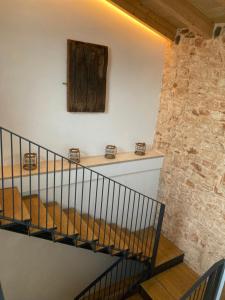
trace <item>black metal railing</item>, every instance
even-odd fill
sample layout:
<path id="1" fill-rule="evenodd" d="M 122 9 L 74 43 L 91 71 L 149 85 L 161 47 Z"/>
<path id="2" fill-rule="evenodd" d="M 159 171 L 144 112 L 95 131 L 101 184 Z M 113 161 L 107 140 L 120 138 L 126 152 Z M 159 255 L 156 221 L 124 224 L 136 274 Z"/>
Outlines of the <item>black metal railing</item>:
<path id="1" fill-rule="evenodd" d="M 224 274 L 225 266 L 225 260 L 223 259 L 214 264 L 211 268 L 200 277 L 192 287 L 191 289 L 187 291 L 183 297 L 179 300 L 215 300 L 217 299 L 218 291 L 219 290 L 223 274 Z"/>
<path id="2" fill-rule="evenodd" d="M 5 299 L 4 296 L 1 284 L 0 282 L 0 300 L 4 300 Z"/>
<path id="3" fill-rule="evenodd" d="M 115 300 L 125 299 L 125 297 L 133 292 L 140 282 L 144 280 L 149 270 L 146 264 L 140 262 L 135 260 L 128 260 L 123 257 L 119 259 L 111 266 L 97 278 L 83 290 L 80 294 L 75 297 L 75 300 L 87 300 L 85 299 L 94 300 L 104 300 L 108 299 Z"/>
<path id="4" fill-rule="evenodd" d="M 66 238 L 78 241 L 79 244 L 88 242 L 95 249 L 105 249 L 109 251 L 123 251 L 132 255 L 137 255 L 140 259 L 150 261 L 154 268 L 159 241 L 165 205 L 94 170 L 77 163 L 9 130 L 0 127 L 0 180 L 1 184 L 0 199 L 1 210 L 0 219 L 28 226 L 31 234 L 38 234 L 38 230 L 52 235 L 55 240 Z M 36 169 L 23 170 L 23 158 L 25 153 L 37 153 L 37 164 Z"/>

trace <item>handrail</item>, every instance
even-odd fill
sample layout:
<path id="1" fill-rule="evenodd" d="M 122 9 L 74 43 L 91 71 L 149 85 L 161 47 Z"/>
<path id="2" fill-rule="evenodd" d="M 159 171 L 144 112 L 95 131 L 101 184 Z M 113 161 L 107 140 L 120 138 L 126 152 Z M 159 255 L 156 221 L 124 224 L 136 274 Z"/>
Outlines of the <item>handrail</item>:
<path id="1" fill-rule="evenodd" d="M 180 300 L 184 300 L 191 299 L 194 293 L 194 298 L 192 299 L 198 299 L 200 298 L 195 298 L 196 295 L 201 293 L 201 298 L 199 299 L 208 300 L 214 300 L 214 296 L 215 297 L 222 278 L 223 272 L 225 269 L 225 259 L 223 259 L 217 262 L 199 278 L 191 288 L 182 296 Z"/>

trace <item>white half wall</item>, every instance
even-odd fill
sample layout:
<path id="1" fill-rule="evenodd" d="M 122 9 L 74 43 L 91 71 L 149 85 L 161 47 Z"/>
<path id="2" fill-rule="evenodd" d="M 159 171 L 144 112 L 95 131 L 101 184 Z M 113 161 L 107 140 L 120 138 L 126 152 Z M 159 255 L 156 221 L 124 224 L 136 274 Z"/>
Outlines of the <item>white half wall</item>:
<path id="1" fill-rule="evenodd" d="M 106 220 L 109 223 L 116 223 L 123 227 L 134 230 L 152 226 L 155 219 L 155 214 L 158 214 L 159 206 L 156 201 L 152 201 L 147 198 L 157 199 L 160 172 L 163 162 L 163 157 L 149 158 L 140 160 L 124 162 L 93 167 L 92 170 L 109 177 L 104 179 L 101 175 L 86 169 L 71 170 L 70 175 L 66 169 L 64 172 L 49 173 L 47 177 L 43 174 L 39 176 L 33 175 L 30 183 L 29 176 L 22 178 L 22 195 L 38 194 L 38 187 L 40 184 L 40 197 L 43 202 L 51 202 L 56 201 L 64 208 L 76 208 L 77 212 L 87 213 L 98 218 Z M 13 183 L 21 193 L 21 177 L 14 177 Z M 13 182 L 9 179 L 4 181 L 4 187 L 11 187 Z M 110 178 L 126 186 L 124 187 L 114 183 L 107 178 Z M 46 184 L 49 188 L 46 194 Z M 129 188 L 135 190 L 130 192 Z M 145 195 L 141 197 L 138 193 Z M 124 212 L 128 213 L 125 217 Z"/>
<path id="2" fill-rule="evenodd" d="M 0 279 L 5 299 L 8 300 L 63 300 L 72 300 L 83 289 L 110 266 L 116 259 L 108 255 L 90 251 L 37 238 L 27 236 L 11 232 L 0 230 L 0 239 L 1 243 L 0 252 Z"/>
<path id="3" fill-rule="evenodd" d="M 151 144 L 153 139 L 158 109 L 162 75 L 165 39 L 142 27 L 110 6 L 105 0 L 1 0 L 0 19 L 0 36 L 1 40 L 0 55 L 0 124 L 57 152 L 66 154 L 69 147 L 76 146 L 80 147 L 83 155 L 103 154 L 105 145 L 111 143 L 118 145 L 119 151 L 133 151 L 134 143 L 141 140 Z M 66 106 L 66 86 L 62 84 L 66 80 L 67 39 L 71 39 L 106 45 L 109 47 L 109 59 L 107 97 L 107 113 L 68 113 Z"/>

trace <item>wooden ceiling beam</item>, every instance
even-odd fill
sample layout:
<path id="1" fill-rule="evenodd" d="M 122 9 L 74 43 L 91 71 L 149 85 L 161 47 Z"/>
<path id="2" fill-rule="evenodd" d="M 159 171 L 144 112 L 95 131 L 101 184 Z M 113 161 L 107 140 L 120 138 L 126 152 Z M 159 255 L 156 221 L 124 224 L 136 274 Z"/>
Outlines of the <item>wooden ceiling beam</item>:
<path id="1" fill-rule="evenodd" d="M 173 17 L 179 21 L 186 25 L 186 27 L 194 31 L 199 33 L 208 38 L 212 37 L 213 27 L 214 27 L 214 23 L 209 19 L 195 7 L 185 0 L 157 0 L 157 4 L 165 11 Z M 147 3 L 148 0 L 146 0 Z"/>
<path id="2" fill-rule="evenodd" d="M 171 40 L 174 40 L 176 33 L 176 28 L 175 26 L 171 24 L 163 18 L 155 14 L 154 12 L 140 4 L 140 2 L 136 0 L 106 0 L 109 2 L 115 5 L 121 9 L 126 11 L 127 12 L 131 15 L 138 19 L 154 30 L 157 31 Z"/>

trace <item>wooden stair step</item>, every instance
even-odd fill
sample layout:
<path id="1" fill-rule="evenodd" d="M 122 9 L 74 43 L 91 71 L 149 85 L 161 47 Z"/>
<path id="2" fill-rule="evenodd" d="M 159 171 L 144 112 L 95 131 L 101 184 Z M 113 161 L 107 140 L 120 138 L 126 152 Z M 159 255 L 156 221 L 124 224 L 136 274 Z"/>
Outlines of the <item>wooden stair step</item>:
<path id="1" fill-rule="evenodd" d="M 141 254 L 142 252 L 142 247 L 141 249 L 142 242 L 137 234 L 132 232 L 129 230 L 125 228 L 122 228 L 113 224 L 112 225 L 112 226 L 114 230 L 118 235 L 120 240 L 121 240 L 126 244 L 129 249 L 129 251 L 137 255 Z"/>
<path id="2" fill-rule="evenodd" d="M 38 232 L 42 230 L 51 229 L 55 228 L 54 227 L 53 221 L 50 215 L 47 215 L 46 208 L 43 203 L 38 197 L 37 195 L 33 195 L 30 199 L 30 196 L 23 198 L 23 202 L 25 206 L 30 213 L 31 210 L 31 224 L 36 226 L 39 228 L 34 228 L 30 227 L 30 233 L 34 233 Z"/>
<path id="3" fill-rule="evenodd" d="M 107 222 L 105 227 L 105 221 L 103 220 L 97 219 L 96 222 L 100 225 L 98 226 L 103 226 L 103 227 L 106 232 L 106 237 L 107 235 L 110 239 L 110 241 L 113 245 L 114 243 L 115 250 L 113 251 L 115 254 L 115 255 L 121 251 L 116 251 L 119 250 L 124 251 L 128 251 L 129 248 L 125 240 L 120 240 L 120 236 L 116 230 L 114 228 L 113 224 L 108 224 Z"/>
<path id="4" fill-rule="evenodd" d="M 69 236 L 73 237 L 79 234 L 78 233 L 78 232 L 68 216 L 58 203 L 54 202 L 48 203 L 46 206 L 47 211 L 51 217 L 52 221 L 52 224 L 57 227 L 56 232 L 57 230 L 57 235 L 55 235 L 55 238 L 56 240 L 61 239 L 65 236 Z"/>
<path id="5" fill-rule="evenodd" d="M 145 293 L 153 299 L 156 300 L 179 300 L 184 294 L 188 290 L 189 290 L 199 277 L 193 270 L 184 263 L 182 263 L 148 280 L 141 284 L 141 286 Z"/>
<path id="6" fill-rule="evenodd" d="M 95 236 L 99 238 L 98 239 L 99 244 L 104 245 L 109 247 L 113 247 L 114 245 L 114 240 L 111 238 L 106 229 L 107 227 L 107 222 L 106 225 L 104 221 L 100 222 L 96 220 L 91 216 L 89 214 L 89 216 L 85 214 L 84 216 L 83 214 L 83 219 L 86 221 L 87 225 L 91 227 L 94 232 Z"/>
<path id="7" fill-rule="evenodd" d="M 87 223 L 85 219 L 81 217 L 81 215 L 75 210 L 71 208 L 72 209 L 66 210 L 65 211 L 67 215 L 68 215 L 70 220 L 75 227 L 80 237 L 81 241 L 87 241 L 91 242 L 99 240 L 98 239 L 98 238 L 93 231 L 92 227 L 87 225 Z M 101 248 L 100 246 L 99 250 Z"/>
<path id="8" fill-rule="evenodd" d="M 185 254 L 182 251 L 172 242 L 168 239 L 162 234 L 161 233 L 160 238 L 159 245 L 156 260 L 156 267 L 157 267 Z M 136 232 L 140 234 L 140 238 L 143 242 L 143 244 L 147 246 L 144 250 L 143 253 L 146 257 L 152 256 L 154 243 L 150 241 L 154 241 L 155 235 L 155 229 L 151 227 L 144 230 L 138 231 Z"/>
<path id="9" fill-rule="evenodd" d="M 0 193 L 0 210 L 3 210 L 3 205 L 4 207 L 4 216 L 10 218 L 20 221 L 25 221 L 30 219 L 30 216 L 29 211 L 23 204 L 20 193 L 16 187 L 12 188 L 6 188 L 2 190 L 1 188 Z M 1 224 L 10 223 L 7 221 L 1 220 Z M 4 204 L 3 201 L 3 191 L 4 193 Z M 3 212 L 1 212 L 1 215 L 3 215 Z"/>

